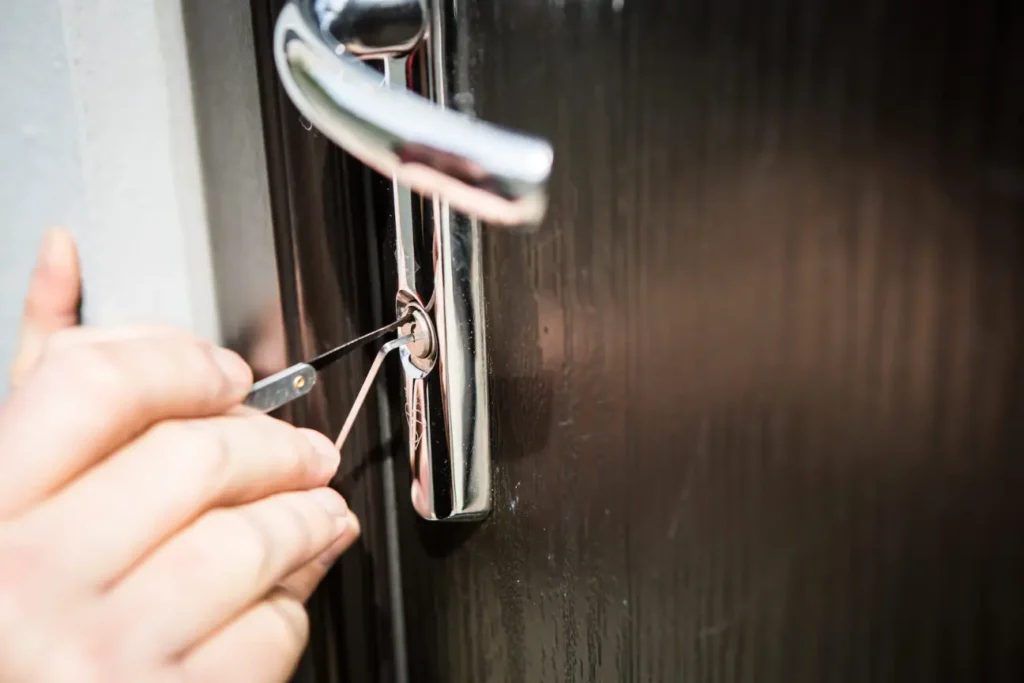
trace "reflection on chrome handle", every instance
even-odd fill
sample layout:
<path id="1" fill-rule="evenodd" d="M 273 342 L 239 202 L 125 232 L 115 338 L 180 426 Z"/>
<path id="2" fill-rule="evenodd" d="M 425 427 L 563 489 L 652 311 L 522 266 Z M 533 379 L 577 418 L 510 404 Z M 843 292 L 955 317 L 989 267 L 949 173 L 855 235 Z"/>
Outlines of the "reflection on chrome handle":
<path id="1" fill-rule="evenodd" d="M 511 226 L 534 226 L 543 218 L 547 205 L 546 188 L 553 160 L 552 147 L 541 139 L 505 130 L 443 108 L 405 89 L 393 87 L 381 75 L 345 52 L 343 44 L 333 51 L 322 37 L 314 19 L 292 1 L 279 14 L 275 34 L 275 61 L 286 92 L 299 111 L 328 138 L 375 170 L 420 193 L 438 195 L 454 209 L 486 222 Z"/>

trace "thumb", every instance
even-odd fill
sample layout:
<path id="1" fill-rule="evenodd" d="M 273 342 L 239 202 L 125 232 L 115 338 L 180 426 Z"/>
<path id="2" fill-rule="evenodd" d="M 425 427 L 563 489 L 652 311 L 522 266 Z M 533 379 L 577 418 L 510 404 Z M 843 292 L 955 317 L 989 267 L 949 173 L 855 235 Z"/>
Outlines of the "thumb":
<path id="1" fill-rule="evenodd" d="M 16 387 L 38 360 L 49 336 L 58 331 L 78 324 L 81 283 L 79 259 L 73 237 L 63 229 L 51 229 L 44 236 L 25 302 L 17 353 L 11 371 L 11 384 Z"/>

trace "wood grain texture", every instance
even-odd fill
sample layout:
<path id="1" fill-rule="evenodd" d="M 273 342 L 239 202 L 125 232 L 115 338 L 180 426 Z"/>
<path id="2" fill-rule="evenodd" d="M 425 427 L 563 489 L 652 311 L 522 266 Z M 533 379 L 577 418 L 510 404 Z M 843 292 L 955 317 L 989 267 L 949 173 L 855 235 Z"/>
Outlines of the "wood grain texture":
<path id="1" fill-rule="evenodd" d="M 252 0 L 254 41 L 259 75 L 283 324 L 287 335 L 288 363 L 306 360 L 381 325 L 383 307 L 379 287 L 376 208 L 379 203 L 370 193 L 376 181 L 364 167 L 328 141 L 301 118 L 280 86 L 273 64 L 273 25 L 284 0 Z M 343 556 L 308 603 L 311 626 L 310 645 L 295 678 L 296 683 L 332 683 L 336 681 L 394 681 L 396 675 L 391 638 L 391 595 L 388 584 L 387 540 L 381 463 L 385 460 L 376 395 L 371 393 L 345 446 L 341 467 L 331 485 L 340 490 L 361 521 L 363 534 L 359 542 Z M 377 350 L 368 346 L 318 374 L 318 382 L 309 396 L 286 407 L 282 416 L 297 425 L 314 428 L 334 438 L 338 434 Z M 394 315 L 390 300 L 385 311 Z"/>
<path id="2" fill-rule="evenodd" d="M 487 234 L 496 510 L 477 528 L 421 524 L 404 505 L 403 556 L 411 680 L 427 682 L 677 681 L 691 683 L 889 681 L 1007 681 L 1024 679 L 1024 396 L 1024 25 L 1020 3 L 895 0 L 522 0 L 516 3 L 459 1 L 466 82 L 459 86 L 480 116 L 549 136 L 556 146 L 556 169 L 549 220 L 536 237 Z"/>

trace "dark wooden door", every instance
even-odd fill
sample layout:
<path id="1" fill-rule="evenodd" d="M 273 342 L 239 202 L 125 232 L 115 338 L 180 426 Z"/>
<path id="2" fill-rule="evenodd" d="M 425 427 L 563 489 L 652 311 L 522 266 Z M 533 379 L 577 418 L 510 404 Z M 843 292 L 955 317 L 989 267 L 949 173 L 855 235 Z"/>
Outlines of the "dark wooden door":
<path id="1" fill-rule="evenodd" d="M 406 465 L 382 455 L 352 487 L 369 520 L 364 546 L 321 593 L 314 647 L 350 663 L 320 670 L 321 680 L 687 682 L 1024 681 L 1024 49 L 1024 7 L 1018 2 L 931 0 L 457 0 L 464 99 L 481 117 L 548 136 L 557 151 L 550 215 L 537 236 L 487 233 L 486 262 L 496 509 L 483 525 L 457 526 L 419 522 L 408 504 Z M 333 206 L 346 180 L 320 174 L 333 164 L 313 165 L 318 205 Z M 360 215 L 375 201 L 371 192 L 343 206 Z M 384 589 L 388 561 L 401 580 Z M 342 240 L 375 241 L 352 227 Z M 311 143 L 291 124 L 293 146 Z M 396 482 L 374 474 L 390 462 Z M 386 239 L 370 250 L 387 255 Z"/>

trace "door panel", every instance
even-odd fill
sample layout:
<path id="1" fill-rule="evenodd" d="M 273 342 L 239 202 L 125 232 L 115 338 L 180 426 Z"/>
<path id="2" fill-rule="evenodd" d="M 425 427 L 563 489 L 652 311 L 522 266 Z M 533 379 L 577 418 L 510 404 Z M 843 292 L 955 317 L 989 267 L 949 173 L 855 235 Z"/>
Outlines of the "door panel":
<path id="1" fill-rule="evenodd" d="M 416 681 L 759 681 L 1012 680 L 1021 676 L 1022 478 L 1021 220 L 1024 215 L 1024 35 L 1018 9 L 1009 3 L 627 0 L 623 2 L 460 2 L 465 72 L 480 117 L 548 136 L 556 149 L 550 219 L 534 238 L 487 232 L 486 284 L 492 376 L 495 512 L 483 526 L 467 529 L 417 523 L 407 508 L 402 547 L 410 668 Z"/>
<path id="2" fill-rule="evenodd" d="M 488 120 L 548 136 L 556 147 L 549 219 L 533 237 L 485 230 L 495 509 L 488 521 L 475 525 L 425 524 L 411 510 L 396 381 L 346 449 L 342 486 L 364 521 L 364 537 L 312 602 L 313 638 L 302 680 L 807 682 L 833 681 L 1020 680 L 1024 675 L 1022 618 L 1024 441 L 1024 306 L 1024 11 L 1014 2 L 765 0 L 448 0 L 457 25 L 455 101 Z M 281 3 L 254 0 L 283 303 L 293 361 L 382 320 L 395 292 L 386 184 L 306 129 L 274 82 L 269 25 Z M 338 368 L 295 419 L 325 430 L 337 429 L 358 384 L 361 367 Z"/>

